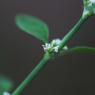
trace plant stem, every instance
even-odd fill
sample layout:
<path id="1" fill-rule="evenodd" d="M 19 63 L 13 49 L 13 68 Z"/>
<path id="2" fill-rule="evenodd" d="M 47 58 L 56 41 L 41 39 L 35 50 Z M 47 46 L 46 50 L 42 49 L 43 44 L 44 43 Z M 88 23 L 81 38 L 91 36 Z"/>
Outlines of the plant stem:
<path id="1" fill-rule="evenodd" d="M 87 20 L 88 16 L 83 17 L 85 18 L 81 17 L 74 27 L 70 30 L 62 40 L 62 42 L 61 42 L 59 50 L 62 50 L 63 47 L 68 44 L 68 43 L 72 38 L 75 34 L 76 33 L 76 31 L 77 33 L 80 28 L 82 24 L 83 26 L 83 23 Z"/>
<path id="2" fill-rule="evenodd" d="M 44 67 L 49 60 L 50 58 L 50 56 L 48 52 L 46 52 L 43 57 L 42 60 L 38 63 L 40 64 L 36 64 L 38 65 L 31 71 L 33 72 L 30 72 L 30 73 L 25 79 L 18 87 L 11 95 L 20 95 L 20 94 L 29 82 L 33 80 L 39 73 Z"/>
<path id="3" fill-rule="evenodd" d="M 37 65 L 32 71 L 31 73 L 30 71 L 30 73 L 25 79 L 18 87 L 11 95 L 19 95 L 30 81 L 32 81 L 39 73 L 44 67 L 48 61 L 49 61 L 51 57 L 49 53 L 47 52 L 46 52 L 43 57 L 41 61 L 40 61 L 38 65 L 37 63 Z M 77 31 L 78 33 L 79 28 L 80 30 L 81 25 L 83 25 L 83 24 L 88 17 L 89 16 L 84 16 L 86 17 L 81 17 L 74 27 L 70 30 L 62 40 L 62 42 L 61 42 L 59 50 L 62 50 L 65 45 L 70 41 L 75 34 Z"/>

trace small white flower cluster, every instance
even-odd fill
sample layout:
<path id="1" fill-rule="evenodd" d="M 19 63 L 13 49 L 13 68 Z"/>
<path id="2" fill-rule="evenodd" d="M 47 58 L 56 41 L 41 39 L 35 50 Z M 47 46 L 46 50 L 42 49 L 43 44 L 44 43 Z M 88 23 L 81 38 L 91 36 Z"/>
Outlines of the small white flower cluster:
<path id="1" fill-rule="evenodd" d="M 85 0 L 83 1 L 87 4 L 85 5 L 84 6 L 84 12 L 83 16 L 84 16 L 90 13 L 95 14 L 95 0 Z"/>
<path id="2" fill-rule="evenodd" d="M 60 39 L 55 39 L 50 42 L 52 43 L 45 43 L 45 45 L 42 45 L 44 49 L 44 51 L 53 51 L 57 53 L 58 52 L 61 41 Z M 66 45 L 64 48 L 64 50 L 68 49 Z"/>
<path id="3" fill-rule="evenodd" d="M 10 95 L 10 93 L 6 92 L 4 92 L 3 95 Z"/>

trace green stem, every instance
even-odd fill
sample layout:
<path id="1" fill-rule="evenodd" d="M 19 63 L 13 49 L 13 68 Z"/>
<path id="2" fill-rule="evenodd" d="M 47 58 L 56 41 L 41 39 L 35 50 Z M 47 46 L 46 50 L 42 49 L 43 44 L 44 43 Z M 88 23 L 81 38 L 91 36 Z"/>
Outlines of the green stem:
<path id="1" fill-rule="evenodd" d="M 46 52 L 43 57 L 42 59 L 39 63 L 32 71 L 31 73 L 30 71 L 30 73 L 25 79 L 18 87 L 11 95 L 20 95 L 20 94 L 29 82 L 33 80 L 39 73 L 44 67 L 49 60 L 50 58 L 50 56 L 48 52 Z"/>
<path id="2" fill-rule="evenodd" d="M 44 67 L 48 61 L 49 61 L 51 57 L 49 53 L 47 52 L 46 52 L 43 57 L 41 61 L 39 63 L 33 70 L 31 73 L 30 71 L 30 73 L 26 78 L 19 86 L 11 95 L 19 95 L 30 81 L 32 81 L 39 73 Z M 63 48 L 71 39 L 80 28 L 81 26 L 85 21 L 88 17 L 89 16 L 84 16 L 86 17 L 81 17 L 80 19 L 76 24 L 67 34 L 62 40 L 59 50 L 62 50 Z"/>
<path id="3" fill-rule="evenodd" d="M 74 27 L 70 30 L 62 40 L 62 42 L 61 42 L 59 50 L 62 50 L 63 47 L 68 44 L 68 43 L 72 38 L 75 34 L 77 31 L 78 33 L 79 28 L 80 30 L 81 24 L 82 26 L 85 21 L 86 19 L 87 21 L 88 16 L 85 16 L 85 18 L 81 17 Z"/>

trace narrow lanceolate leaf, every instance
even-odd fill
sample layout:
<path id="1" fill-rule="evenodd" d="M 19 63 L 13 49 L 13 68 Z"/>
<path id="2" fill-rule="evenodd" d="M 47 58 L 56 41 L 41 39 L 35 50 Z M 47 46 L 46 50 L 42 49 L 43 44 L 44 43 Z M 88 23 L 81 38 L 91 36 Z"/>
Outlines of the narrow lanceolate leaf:
<path id="1" fill-rule="evenodd" d="M 16 23 L 19 28 L 25 32 L 37 38 L 45 43 L 48 42 L 48 38 L 49 34 L 48 28 L 46 24 L 40 20 L 32 16 L 22 15 L 17 15 L 16 18 Z"/>
<path id="2" fill-rule="evenodd" d="M 75 47 L 70 49 L 65 52 L 67 55 L 68 53 L 75 54 L 95 54 L 95 48 L 91 47 L 79 46 L 80 47 Z"/>

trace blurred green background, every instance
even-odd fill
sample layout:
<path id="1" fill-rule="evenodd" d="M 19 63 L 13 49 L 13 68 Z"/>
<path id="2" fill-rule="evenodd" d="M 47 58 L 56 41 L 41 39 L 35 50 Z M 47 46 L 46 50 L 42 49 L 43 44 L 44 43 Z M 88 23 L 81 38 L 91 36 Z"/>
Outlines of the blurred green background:
<path id="1" fill-rule="evenodd" d="M 40 59 L 43 53 L 43 49 L 40 42 L 38 40 L 23 32 L 16 27 L 14 19 L 17 14 L 21 13 L 35 16 L 47 23 L 49 27 L 50 31 L 50 40 L 54 39 L 55 38 L 62 38 L 72 27 L 78 20 L 82 13 L 82 0 L 29 0 L 0 0 L 0 73 L 10 78 L 14 81 L 15 85 L 12 91 L 16 88 L 27 75 L 35 66 Z M 28 85 L 21 95 L 95 95 L 95 64 L 95 55 L 85 54 L 76 54 L 72 55 L 67 55 L 48 63 L 45 69 L 41 72 L 37 78 Z M 67 47 L 79 46 L 80 45 L 91 46 L 95 47 L 95 17 L 93 16 L 88 20 L 70 42 Z"/>

